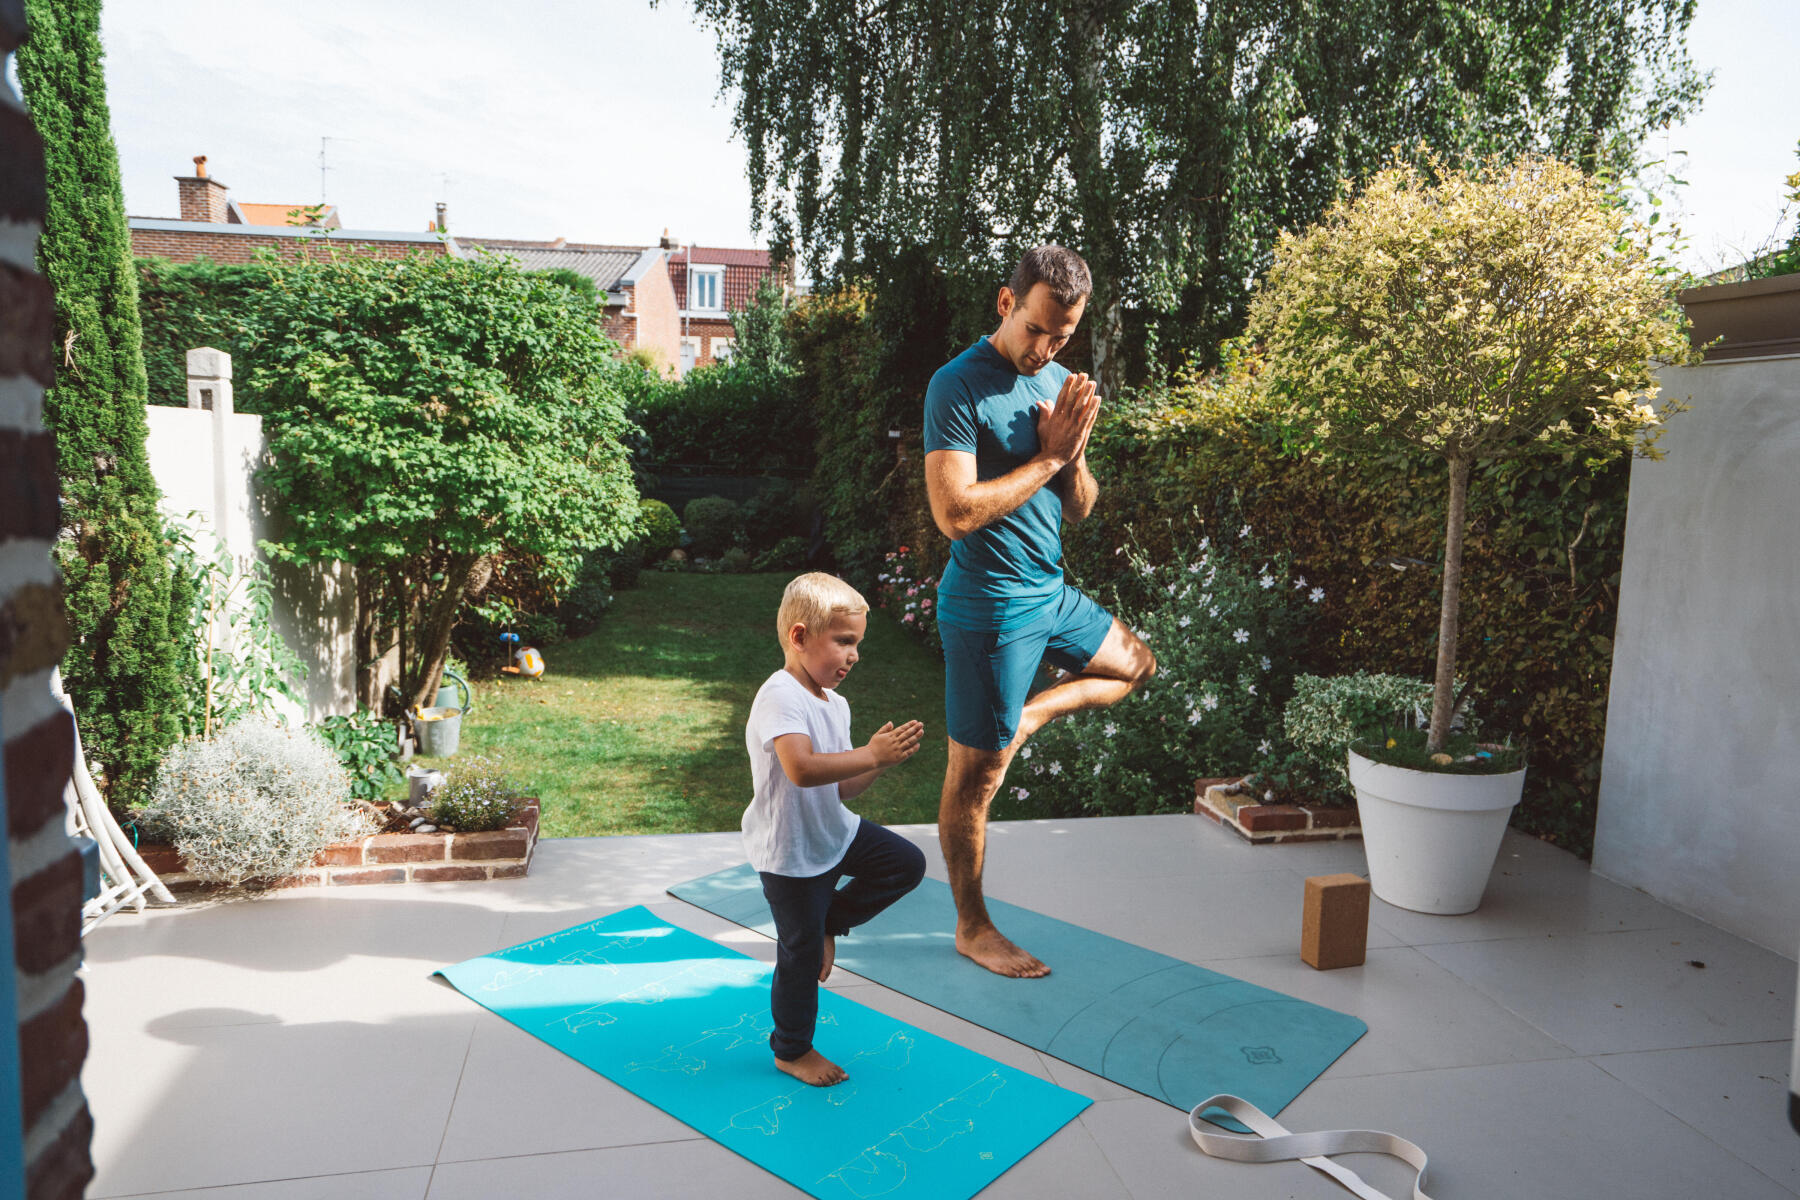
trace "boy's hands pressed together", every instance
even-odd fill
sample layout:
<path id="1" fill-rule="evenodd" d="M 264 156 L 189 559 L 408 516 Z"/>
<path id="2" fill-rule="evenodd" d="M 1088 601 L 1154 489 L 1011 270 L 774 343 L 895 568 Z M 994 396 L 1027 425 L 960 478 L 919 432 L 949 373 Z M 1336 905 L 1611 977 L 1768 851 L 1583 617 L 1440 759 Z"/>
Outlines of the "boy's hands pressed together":
<path id="1" fill-rule="evenodd" d="M 871 738 L 867 746 L 873 754 L 877 768 L 886 768 L 897 764 L 912 756 L 918 749 L 922 738 L 923 726 L 921 722 L 914 720 L 896 728 L 891 721 L 884 724 Z"/>

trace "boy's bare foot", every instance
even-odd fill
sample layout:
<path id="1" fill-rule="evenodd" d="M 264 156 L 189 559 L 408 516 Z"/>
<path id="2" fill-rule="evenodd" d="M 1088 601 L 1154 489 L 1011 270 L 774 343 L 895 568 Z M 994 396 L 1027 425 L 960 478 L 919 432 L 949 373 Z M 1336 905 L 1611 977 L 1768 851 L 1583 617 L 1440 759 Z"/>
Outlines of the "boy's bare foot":
<path id="1" fill-rule="evenodd" d="M 778 1058 L 774 1060 L 778 1069 L 808 1084 L 818 1087 L 829 1087 L 844 1081 L 848 1078 L 847 1073 L 840 1067 L 824 1057 L 815 1049 L 810 1049 L 801 1058 L 789 1061 Z"/>
<path id="2" fill-rule="evenodd" d="M 835 936 L 827 935 L 824 942 L 824 950 L 821 970 L 818 978 L 821 983 L 826 982 L 832 971 L 835 958 Z"/>
<path id="3" fill-rule="evenodd" d="M 1050 968 L 1004 936 L 991 923 L 969 931 L 958 928 L 955 941 L 958 952 L 990 971 L 1004 976 L 1022 978 L 1038 978 L 1050 974 Z"/>

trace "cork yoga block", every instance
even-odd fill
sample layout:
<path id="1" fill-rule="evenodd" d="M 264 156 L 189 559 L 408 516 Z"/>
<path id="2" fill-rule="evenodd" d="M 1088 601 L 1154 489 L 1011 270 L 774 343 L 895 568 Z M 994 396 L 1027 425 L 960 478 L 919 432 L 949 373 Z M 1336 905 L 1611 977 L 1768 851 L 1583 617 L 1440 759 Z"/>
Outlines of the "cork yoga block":
<path id="1" fill-rule="evenodd" d="M 1370 881 L 1354 874 L 1325 875 L 1305 879 L 1301 958 L 1310 966 L 1322 970 L 1361 965 L 1365 958 L 1370 897 Z"/>

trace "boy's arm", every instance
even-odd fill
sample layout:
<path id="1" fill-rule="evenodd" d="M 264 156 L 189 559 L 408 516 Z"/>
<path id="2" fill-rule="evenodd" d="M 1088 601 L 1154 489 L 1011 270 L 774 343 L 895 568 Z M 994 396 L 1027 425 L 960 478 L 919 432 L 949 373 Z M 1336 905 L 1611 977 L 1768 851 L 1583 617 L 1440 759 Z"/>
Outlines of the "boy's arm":
<path id="1" fill-rule="evenodd" d="M 890 721 L 872 737 L 867 745 L 850 751 L 835 753 L 816 753 L 811 738 L 803 733 L 785 734 L 774 739 L 773 747 L 786 775 L 797 787 L 817 787 L 835 783 L 840 785 L 840 796 L 853 795 L 867 787 L 880 773 L 911 756 L 918 748 L 923 730 L 921 722 L 912 721 L 896 729 Z M 854 783 L 854 790 L 846 791 L 846 787 Z"/>

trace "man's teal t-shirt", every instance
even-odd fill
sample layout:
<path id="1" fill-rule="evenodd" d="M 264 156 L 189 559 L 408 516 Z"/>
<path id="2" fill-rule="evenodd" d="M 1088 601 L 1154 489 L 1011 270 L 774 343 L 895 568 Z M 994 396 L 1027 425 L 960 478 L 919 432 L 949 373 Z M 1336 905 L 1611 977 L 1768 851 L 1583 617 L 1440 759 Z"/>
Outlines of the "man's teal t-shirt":
<path id="1" fill-rule="evenodd" d="M 1042 401 L 1054 402 L 1070 371 L 1053 361 L 1035 375 L 1022 374 L 984 337 L 937 371 L 928 386 L 924 408 L 924 451 L 954 450 L 976 455 L 978 479 L 984 481 L 1005 475 L 1033 458 L 1040 449 L 1034 409 Z M 1011 514 L 952 543 L 951 558 L 938 587 L 941 598 L 963 602 L 939 609 L 948 618 L 959 610 L 970 614 L 998 612 L 1013 600 L 1034 600 L 1060 592 L 1063 585 L 1061 527 L 1063 504 L 1057 482 L 1051 481 Z"/>

